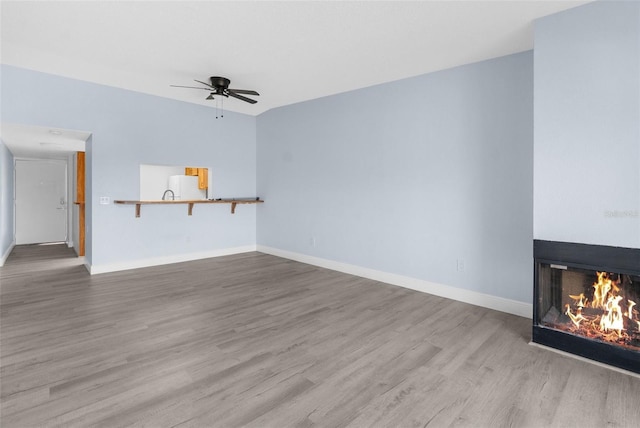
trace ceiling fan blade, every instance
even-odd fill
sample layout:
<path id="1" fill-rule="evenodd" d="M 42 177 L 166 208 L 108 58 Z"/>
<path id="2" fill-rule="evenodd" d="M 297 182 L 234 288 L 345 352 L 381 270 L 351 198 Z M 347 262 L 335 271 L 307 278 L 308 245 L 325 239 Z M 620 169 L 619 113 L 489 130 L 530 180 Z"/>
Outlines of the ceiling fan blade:
<path id="1" fill-rule="evenodd" d="M 209 90 L 210 92 L 210 88 L 194 87 L 189 86 L 175 85 L 170 85 L 170 87 L 188 88 L 195 89 L 202 89 Z"/>
<path id="2" fill-rule="evenodd" d="M 258 102 L 255 100 L 250 99 L 241 95 L 235 93 L 229 90 L 227 92 L 229 96 L 242 100 L 249 103 L 254 104 Z"/>
<path id="3" fill-rule="evenodd" d="M 214 93 L 212 93 L 205 99 L 208 100 L 213 100 L 214 98 Z"/>
<path id="4" fill-rule="evenodd" d="M 207 87 L 215 89 L 215 87 L 210 84 L 194 79 L 194 81 L 195 81 L 202 84 L 206 85 Z"/>
<path id="5" fill-rule="evenodd" d="M 232 91 L 238 94 L 244 94 L 257 96 L 261 95 L 259 93 L 253 90 L 234 89 L 229 88 L 229 89 L 227 90 Z"/>

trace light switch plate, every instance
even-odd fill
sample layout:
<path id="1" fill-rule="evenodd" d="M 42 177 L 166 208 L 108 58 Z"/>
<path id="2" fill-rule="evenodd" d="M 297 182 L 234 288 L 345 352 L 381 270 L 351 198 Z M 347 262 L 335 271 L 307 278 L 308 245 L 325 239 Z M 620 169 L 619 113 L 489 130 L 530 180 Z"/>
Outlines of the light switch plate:
<path id="1" fill-rule="evenodd" d="M 110 198 L 106 196 L 103 196 L 99 198 L 99 203 L 103 205 L 108 205 L 110 202 Z"/>

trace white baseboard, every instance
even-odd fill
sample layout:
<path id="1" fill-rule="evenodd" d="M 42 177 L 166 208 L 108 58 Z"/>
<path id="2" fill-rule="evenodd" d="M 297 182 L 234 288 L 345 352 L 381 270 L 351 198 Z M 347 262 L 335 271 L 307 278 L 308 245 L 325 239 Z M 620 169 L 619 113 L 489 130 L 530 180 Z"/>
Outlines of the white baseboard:
<path id="1" fill-rule="evenodd" d="M 99 265 L 90 265 L 84 263 L 91 275 L 148 267 L 183 262 L 223 256 L 248 252 L 256 251 L 256 245 L 249 245 L 245 246 L 237 247 L 201 252 L 175 255 L 145 259 L 128 261 Z"/>
<path id="2" fill-rule="evenodd" d="M 459 301 L 532 319 L 533 305 L 526 303 L 473 291 L 431 282 L 414 278 L 371 269 L 335 261 L 260 245 L 257 245 L 257 251 L 292 260 L 370 279 Z"/>
<path id="3" fill-rule="evenodd" d="M 0 266 L 3 266 L 16 244 L 14 239 L 7 249 L 2 255 L 0 258 Z"/>

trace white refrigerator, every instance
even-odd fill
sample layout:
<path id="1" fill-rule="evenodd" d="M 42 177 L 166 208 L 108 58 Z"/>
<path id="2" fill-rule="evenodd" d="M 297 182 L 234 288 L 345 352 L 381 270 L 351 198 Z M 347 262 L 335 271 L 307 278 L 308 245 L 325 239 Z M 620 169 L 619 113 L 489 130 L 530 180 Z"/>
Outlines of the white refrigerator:
<path id="1" fill-rule="evenodd" d="M 206 190 L 198 188 L 198 176 L 177 175 L 173 175 L 169 177 L 169 184 L 168 188 L 173 191 L 175 200 L 199 200 L 206 199 Z"/>

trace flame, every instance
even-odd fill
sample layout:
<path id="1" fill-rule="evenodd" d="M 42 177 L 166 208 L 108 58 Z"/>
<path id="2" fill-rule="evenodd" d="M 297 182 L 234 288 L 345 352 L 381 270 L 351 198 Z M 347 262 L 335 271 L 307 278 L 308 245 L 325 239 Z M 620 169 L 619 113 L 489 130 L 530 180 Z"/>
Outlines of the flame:
<path id="1" fill-rule="evenodd" d="M 599 325 L 601 331 L 605 332 L 616 331 L 619 336 L 624 328 L 623 313 L 622 309 L 618 303 L 624 298 L 618 295 L 619 289 L 618 284 L 610 279 L 607 272 L 597 272 L 598 281 L 593 284 L 594 290 L 594 295 L 592 307 L 604 309 L 604 313 L 601 317 Z M 631 315 L 631 310 L 628 311 Z"/>
<path id="2" fill-rule="evenodd" d="M 594 290 L 594 296 L 592 304 L 592 308 L 603 308 L 606 304 L 606 300 L 610 290 L 615 289 L 614 291 L 616 292 L 620 289 L 614 283 L 608 276 L 607 272 L 597 272 L 598 281 L 593 284 Z"/>
<path id="3" fill-rule="evenodd" d="M 617 331 L 619 336 L 624 328 L 623 314 L 621 308 L 619 305 L 620 300 L 622 300 L 622 296 L 610 296 L 607 301 L 604 308 L 605 312 L 600 321 L 600 329 L 606 332 L 613 330 Z"/>
<path id="4" fill-rule="evenodd" d="M 574 315 L 571 311 L 570 305 L 568 304 L 567 303 L 565 314 L 568 315 L 576 327 L 580 327 L 580 323 L 581 321 L 587 319 L 582 316 L 580 308 L 578 310 L 576 315 Z"/>
<path id="5" fill-rule="evenodd" d="M 587 306 L 587 301 L 585 298 L 584 293 L 580 293 L 579 295 L 569 295 L 569 297 L 575 301 L 576 301 L 576 306 L 580 308 L 585 308 L 583 307 Z"/>
<path id="6" fill-rule="evenodd" d="M 598 280 L 592 284 L 594 291 L 591 301 L 582 293 L 569 296 L 573 303 L 565 305 L 565 313 L 571 321 L 570 328 L 588 337 L 598 337 L 605 340 L 621 343 L 629 340 L 632 330 L 640 330 L 640 320 L 638 320 L 638 311 L 633 309 L 637 303 L 624 297 L 624 292 L 620 293 L 622 279 L 619 275 L 614 281 L 607 272 L 596 272 Z"/>

